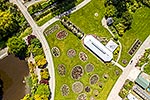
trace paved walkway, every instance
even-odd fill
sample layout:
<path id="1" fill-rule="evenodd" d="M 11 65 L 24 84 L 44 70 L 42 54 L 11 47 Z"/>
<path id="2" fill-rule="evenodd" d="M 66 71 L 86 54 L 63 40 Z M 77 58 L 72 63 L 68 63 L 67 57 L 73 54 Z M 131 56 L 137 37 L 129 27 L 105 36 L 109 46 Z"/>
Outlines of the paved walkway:
<path id="1" fill-rule="evenodd" d="M 105 17 L 104 16 L 101 22 L 103 27 L 107 29 L 112 36 L 115 37 L 115 36 L 109 28 L 106 21 Z M 122 45 L 120 41 L 118 39 L 117 43 L 118 41 L 120 48 L 117 60 L 115 61 L 118 62 L 121 56 L 122 49 Z"/>
<path id="2" fill-rule="evenodd" d="M 8 57 L 8 48 L 7 47 L 1 50 L 0 51 L 0 59 L 2 59 L 6 57 L 7 55 Z"/>
<path id="3" fill-rule="evenodd" d="M 135 54 L 132 58 L 128 64 L 119 78 L 112 89 L 107 99 L 108 100 L 122 100 L 120 96 L 118 94 L 120 91 L 123 85 L 124 84 L 126 79 L 130 79 L 130 80 L 134 81 L 140 72 L 139 70 L 135 68 L 136 63 L 138 62 L 140 58 L 144 53 L 146 48 L 150 48 L 150 36 L 147 37 L 147 38 L 143 43 Z M 134 73 L 134 77 L 133 75 Z"/>
<path id="4" fill-rule="evenodd" d="M 113 61 L 115 60 L 110 61 L 115 65 L 119 67 L 121 69 L 122 69 L 123 72 L 125 68 L 119 64 L 120 63 Z"/>

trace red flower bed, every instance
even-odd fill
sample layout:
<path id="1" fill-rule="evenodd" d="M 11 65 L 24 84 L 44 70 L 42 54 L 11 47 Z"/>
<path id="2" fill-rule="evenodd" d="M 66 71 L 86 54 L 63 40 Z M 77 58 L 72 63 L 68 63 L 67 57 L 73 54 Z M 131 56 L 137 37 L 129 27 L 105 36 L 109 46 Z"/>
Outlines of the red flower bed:
<path id="1" fill-rule="evenodd" d="M 65 37 L 69 34 L 64 30 L 62 31 L 61 31 L 56 34 L 56 38 L 59 40 L 61 40 L 65 38 L 67 38 Z"/>

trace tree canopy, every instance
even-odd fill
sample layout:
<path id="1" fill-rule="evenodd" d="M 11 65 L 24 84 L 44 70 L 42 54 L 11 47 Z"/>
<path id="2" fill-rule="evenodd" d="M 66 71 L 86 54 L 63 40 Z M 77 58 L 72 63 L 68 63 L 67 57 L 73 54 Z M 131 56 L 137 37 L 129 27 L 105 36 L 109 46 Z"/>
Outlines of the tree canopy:
<path id="1" fill-rule="evenodd" d="M 25 41 L 20 38 L 14 37 L 13 37 L 9 39 L 8 40 L 7 46 L 10 48 L 8 49 L 10 53 L 12 53 L 19 57 L 24 57 L 26 53 L 26 50 L 27 46 L 25 42 Z"/>
<path id="2" fill-rule="evenodd" d="M 0 40 L 5 37 L 11 35 L 11 33 L 12 33 L 17 29 L 17 25 L 18 26 L 13 17 L 13 14 L 10 13 L 10 11 L 1 11 L 0 9 Z"/>

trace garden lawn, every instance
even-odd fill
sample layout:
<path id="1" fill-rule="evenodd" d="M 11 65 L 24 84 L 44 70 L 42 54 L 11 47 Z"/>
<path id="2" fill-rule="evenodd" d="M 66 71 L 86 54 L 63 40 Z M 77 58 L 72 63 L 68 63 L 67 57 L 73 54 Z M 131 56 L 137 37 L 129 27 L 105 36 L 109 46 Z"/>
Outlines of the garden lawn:
<path id="1" fill-rule="evenodd" d="M 72 90 L 72 84 L 76 81 L 71 78 L 71 71 L 73 67 L 77 65 L 81 65 L 83 68 L 84 70 L 86 64 L 91 63 L 94 65 L 94 71 L 90 73 L 85 72 L 85 69 L 84 71 L 84 73 L 81 79 L 77 80 L 83 83 L 84 87 L 86 86 L 90 86 L 91 90 L 88 94 L 84 91 L 84 89 L 82 93 L 86 93 L 87 95 L 88 100 L 92 96 L 94 96 L 96 100 L 106 100 L 109 93 L 119 76 L 118 74 L 117 76 L 115 71 L 118 70 L 121 75 L 121 70 L 117 67 L 110 64 L 111 63 L 105 64 L 98 59 L 87 50 L 86 50 L 82 44 L 82 41 L 78 39 L 75 35 L 67 30 L 62 26 L 60 22 L 57 22 L 50 26 L 51 27 L 54 25 L 58 24 L 60 27 L 56 32 L 49 34 L 46 38 L 49 44 L 50 48 L 54 47 L 55 46 L 59 48 L 60 50 L 60 56 L 58 57 L 53 57 L 54 64 L 55 70 L 56 85 L 55 94 L 55 100 L 76 100 L 79 94 L 75 94 Z M 103 87 L 101 89 L 98 85 L 98 83 L 97 83 L 94 85 L 90 85 L 89 80 L 92 74 L 98 74 L 99 76 L 99 81 L 97 82 L 101 82 L 103 83 Z M 66 30 L 68 32 L 68 36 L 64 39 L 62 40 L 58 40 L 56 37 L 56 33 L 57 33 L 62 30 Z M 67 84 L 69 87 L 69 91 L 70 91 L 68 96 L 62 96 L 60 89 L 63 84 Z M 66 74 L 64 77 L 59 75 L 58 70 L 58 65 L 60 64 L 64 64 L 66 67 Z M 86 53 L 88 57 L 88 60 L 84 62 L 79 59 L 79 52 L 81 52 L 81 51 Z M 67 51 L 70 49 L 75 49 L 77 55 L 72 58 L 69 58 L 67 55 Z M 98 90 L 99 92 L 99 94 L 96 98 L 93 93 L 94 90 Z M 108 74 L 109 75 L 108 79 L 104 79 L 103 76 L 104 74 Z"/>
<path id="2" fill-rule="evenodd" d="M 69 20 L 79 27 L 85 34 L 95 34 L 99 36 L 100 36 L 109 37 L 107 38 L 111 37 L 111 35 L 102 25 L 101 21 L 104 16 L 104 10 L 105 12 L 104 4 L 104 0 L 91 0 L 91 2 L 84 7 L 78 11 L 74 13 L 69 16 Z M 95 16 L 95 13 L 99 14 L 97 15 L 99 16 Z"/>
<path id="3" fill-rule="evenodd" d="M 132 45 L 135 41 L 137 39 L 141 40 L 143 43 L 144 41 L 150 33 L 150 27 L 149 29 L 150 21 L 150 8 L 144 7 L 140 8 L 133 14 L 133 22 L 131 26 L 131 29 L 125 33 L 124 33 L 123 37 L 121 37 L 120 41 L 122 44 L 123 49 L 122 50 L 121 58 L 119 62 L 121 65 L 125 66 L 127 66 L 122 64 L 122 60 L 125 59 L 129 62 L 132 56 L 129 55 L 128 52 Z"/>

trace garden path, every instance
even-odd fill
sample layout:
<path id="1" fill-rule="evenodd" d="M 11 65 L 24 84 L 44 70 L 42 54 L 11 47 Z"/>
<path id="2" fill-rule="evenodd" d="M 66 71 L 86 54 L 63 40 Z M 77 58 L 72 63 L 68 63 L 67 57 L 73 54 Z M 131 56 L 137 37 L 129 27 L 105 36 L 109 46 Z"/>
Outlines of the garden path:
<path id="1" fill-rule="evenodd" d="M 115 36 L 109 28 L 107 24 L 107 22 L 104 16 L 101 22 L 103 27 L 104 26 L 106 28 L 112 36 L 115 37 Z M 118 62 L 121 56 L 122 49 L 122 45 L 120 41 L 118 39 L 117 43 L 118 41 L 120 48 L 117 60 L 115 61 Z"/>
<path id="2" fill-rule="evenodd" d="M 0 51 L 0 59 L 2 59 L 7 56 L 8 56 L 8 47 L 5 48 L 1 50 Z"/>

